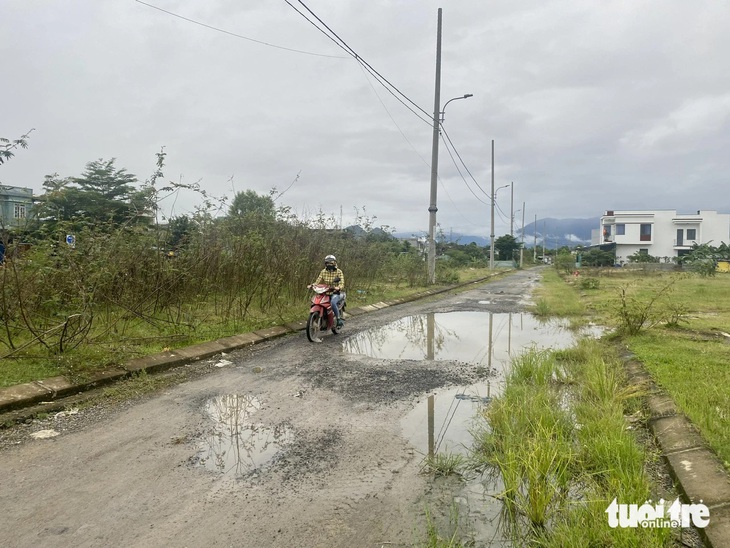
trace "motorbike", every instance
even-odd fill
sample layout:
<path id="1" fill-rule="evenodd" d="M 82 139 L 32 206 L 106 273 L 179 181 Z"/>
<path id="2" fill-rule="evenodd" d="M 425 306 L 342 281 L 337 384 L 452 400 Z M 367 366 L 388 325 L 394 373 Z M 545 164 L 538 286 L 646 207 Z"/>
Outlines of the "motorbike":
<path id="1" fill-rule="evenodd" d="M 310 342 L 322 342 L 320 334 L 329 330 L 334 334 L 338 334 L 342 328 L 337 326 L 336 319 L 331 303 L 331 293 L 333 288 L 327 285 L 311 285 L 311 288 L 315 294 L 312 298 L 306 330 L 307 337 Z M 345 296 L 338 303 L 341 315 L 345 308 Z"/>

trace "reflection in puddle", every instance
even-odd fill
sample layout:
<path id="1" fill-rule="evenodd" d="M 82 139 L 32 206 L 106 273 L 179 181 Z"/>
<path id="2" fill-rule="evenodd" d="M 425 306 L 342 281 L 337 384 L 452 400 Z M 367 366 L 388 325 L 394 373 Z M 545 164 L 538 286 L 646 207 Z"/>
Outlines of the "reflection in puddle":
<path id="1" fill-rule="evenodd" d="M 439 313 L 405 318 L 376 330 L 364 333 L 345 341 L 345 350 L 380 358 L 402 358 L 434 360 L 455 360 L 473 364 L 480 377 L 487 377 L 481 382 L 466 386 L 437 391 L 423 399 L 401 422 L 402 430 L 419 452 L 427 456 L 442 451 L 466 454 L 473 443 L 470 428 L 479 409 L 501 393 L 506 373 L 510 366 L 511 358 L 532 347 L 557 349 L 572 346 L 577 337 L 567 329 L 567 323 L 558 320 L 540 321 L 528 314 L 473 312 Z"/>
<path id="2" fill-rule="evenodd" d="M 350 353 L 363 354 L 374 358 L 424 360 L 452 360 L 478 365 L 490 365 L 493 360 L 500 363 L 509 362 L 510 354 L 521 353 L 526 347 L 535 346 L 542 348 L 564 348 L 574 344 L 575 338 L 566 328 L 568 322 L 553 319 L 542 321 L 529 314 L 476 312 L 453 312 L 449 313 L 431 313 L 403 318 L 378 328 L 368 330 L 346 339 L 343 344 L 343 351 Z"/>
<path id="3" fill-rule="evenodd" d="M 473 448 L 474 439 L 472 433 L 477 428 L 485 428 L 485 421 L 475 419 L 492 398 L 500 394 L 513 357 L 532 347 L 557 349 L 572 346 L 576 341 L 576 335 L 567 329 L 567 323 L 554 320 L 543 322 L 527 314 L 497 314 L 485 312 L 459 312 L 409 317 L 374 331 L 362 334 L 345 342 L 345 350 L 387 359 L 454 360 L 471 364 L 481 381 L 470 385 L 439 390 L 424 397 L 401 421 L 402 432 L 420 454 L 431 457 L 438 453 L 469 455 Z M 500 478 L 487 475 L 468 478 L 454 501 L 460 516 L 465 516 L 471 529 L 475 546 L 513 546 L 501 532 L 502 504 L 494 495 L 504 490 Z M 600 336 L 601 330 L 594 327 L 578 335 Z"/>
<path id="4" fill-rule="evenodd" d="M 200 445 L 197 461 L 208 469 L 233 477 L 241 477 L 269 462 L 293 436 L 289 427 L 282 425 L 272 428 L 264 427 L 251 421 L 250 416 L 261 408 L 261 401 L 256 396 L 229 394 L 210 399 L 206 404 L 205 410 L 214 423 L 212 431 Z"/>
<path id="5" fill-rule="evenodd" d="M 470 433 L 470 427 L 479 409 L 491 400 L 494 386 L 491 380 L 465 387 L 452 388 L 429 395 L 401 420 L 401 428 L 417 451 L 424 455 L 432 456 L 437 452 L 455 453 L 466 455 L 472 446 L 473 439 Z"/>

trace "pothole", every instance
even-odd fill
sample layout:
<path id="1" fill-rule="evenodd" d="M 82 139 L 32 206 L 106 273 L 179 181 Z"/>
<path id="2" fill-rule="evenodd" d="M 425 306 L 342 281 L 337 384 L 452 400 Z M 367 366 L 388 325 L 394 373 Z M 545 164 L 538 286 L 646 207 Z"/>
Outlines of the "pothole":
<path id="1" fill-rule="evenodd" d="M 196 461 L 207 469 L 229 477 L 243 477 L 264 467 L 281 451 L 284 446 L 293 440 L 293 434 L 290 426 L 284 425 L 269 427 L 253 421 L 251 417 L 262 408 L 262 402 L 254 395 L 226 394 L 212 398 L 206 402 L 204 410 L 213 423 L 210 431 L 204 440 L 200 442 Z"/>

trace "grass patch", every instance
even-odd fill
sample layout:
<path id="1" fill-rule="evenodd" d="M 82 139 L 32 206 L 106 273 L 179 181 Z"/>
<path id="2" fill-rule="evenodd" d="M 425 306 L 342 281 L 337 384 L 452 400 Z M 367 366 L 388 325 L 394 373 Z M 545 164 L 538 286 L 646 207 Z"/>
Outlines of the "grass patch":
<path id="1" fill-rule="evenodd" d="M 465 463 L 465 459 L 462 455 L 453 453 L 437 453 L 433 455 L 426 457 L 422 465 L 422 471 L 432 474 L 437 477 L 441 476 L 445 477 L 454 475 L 461 476 L 461 471 Z"/>
<path id="2" fill-rule="evenodd" d="M 580 300 L 596 322 L 616 328 L 632 324 L 635 328 L 639 321 L 643 324 L 635 329 L 625 329 L 621 340 L 646 366 L 656 383 L 666 390 L 679 407 L 690 419 L 710 446 L 730 469 L 730 370 L 726 367 L 730 360 L 730 339 L 722 333 L 730 333 L 730 275 L 718 275 L 710 278 L 688 273 L 653 273 L 610 268 L 590 270 L 590 277 L 601 280 L 598 289 L 581 292 L 573 277 L 563 281 L 553 269 L 545 273 L 546 282 L 540 290 L 542 298 L 551 303 L 564 298 L 567 290 Z"/>
<path id="3" fill-rule="evenodd" d="M 631 349 L 645 365 L 657 383 L 665 389 L 679 407 L 699 429 L 702 435 L 730 469 L 730 368 L 730 346 L 723 340 L 700 338 L 688 331 L 675 331 L 670 334 L 659 331 L 652 331 L 632 338 L 628 342 Z"/>
<path id="4" fill-rule="evenodd" d="M 585 309 L 576 291 L 565 283 L 557 271 L 551 268 L 544 271 L 541 286 L 535 292 L 536 304 L 532 312 L 539 317 L 554 316 L 562 317 L 571 316 L 581 316 L 585 313 Z"/>
<path id="5" fill-rule="evenodd" d="M 494 400 L 482 415 L 488 424 L 476 434 L 475 464 L 488 464 L 499 473 L 504 486 L 501 495 L 509 534 L 516 545 L 554 546 L 670 546 L 671 531 L 664 529 L 613 529 L 608 526 L 605 510 L 616 496 L 621 502 L 641 504 L 652 496 L 649 480 L 644 468 L 647 457 L 644 449 L 627 429 L 624 414 L 632 401 L 641 397 L 643 388 L 627 385 L 621 362 L 600 342 L 585 340 L 572 349 L 551 353 L 532 350 L 517 358 L 502 395 Z"/>

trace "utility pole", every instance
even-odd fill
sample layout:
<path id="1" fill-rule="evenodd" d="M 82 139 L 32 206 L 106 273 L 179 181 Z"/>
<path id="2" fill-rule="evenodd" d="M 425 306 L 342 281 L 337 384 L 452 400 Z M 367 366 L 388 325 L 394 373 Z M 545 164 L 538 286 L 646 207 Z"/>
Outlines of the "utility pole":
<path id="1" fill-rule="evenodd" d="M 533 263 L 536 263 L 536 258 L 537 240 L 536 231 L 537 221 L 537 217 L 536 213 L 534 217 L 533 232 L 534 239 L 533 254 Z"/>
<path id="2" fill-rule="evenodd" d="M 510 220 L 510 235 L 513 236 L 513 232 L 514 210 L 514 184 L 512 181 L 510 184 L 511 188 L 510 211 L 511 211 Z"/>
<path id="3" fill-rule="evenodd" d="M 543 232 L 542 247 L 543 263 L 545 260 L 545 253 L 546 227 L 546 222 L 544 219 L 543 224 Z"/>
<path id="4" fill-rule="evenodd" d="M 428 278 L 429 284 L 435 284 L 435 266 L 436 256 L 435 233 L 437 205 L 438 148 L 439 142 L 440 107 L 441 63 L 442 8 L 438 8 L 436 63 L 435 88 L 433 123 L 433 133 L 430 190 L 429 221 L 428 271 Z"/>
<path id="5" fill-rule="evenodd" d="M 522 222 L 521 239 L 520 256 L 520 260 L 519 264 L 521 269 L 523 267 L 523 263 L 524 241 L 524 233 L 525 211 L 525 203 L 523 200 L 522 213 Z"/>
<path id="6" fill-rule="evenodd" d="M 494 270 L 494 248 L 495 226 L 494 218 L 495 200 L 494 173 L 494 139 L 491 142 L 491 219 L 490 242 L 490 260 L 489 264 L 490 270 Z"/>

